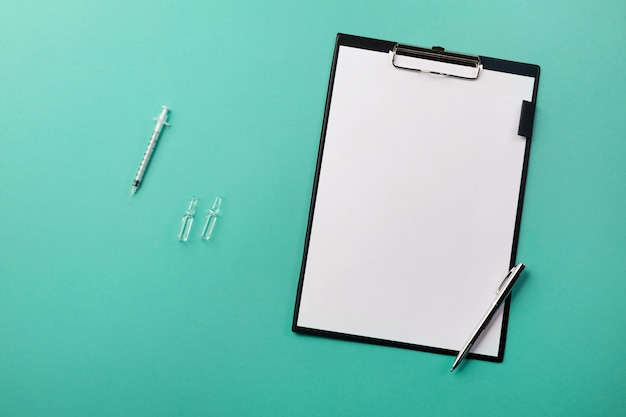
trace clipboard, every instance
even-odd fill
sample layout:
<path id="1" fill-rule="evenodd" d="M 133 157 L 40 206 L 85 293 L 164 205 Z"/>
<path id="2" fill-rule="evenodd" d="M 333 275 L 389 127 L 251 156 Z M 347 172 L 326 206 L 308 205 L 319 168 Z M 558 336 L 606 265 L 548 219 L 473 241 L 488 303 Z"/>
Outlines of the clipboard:
<path id="1" fill-rule="evenodd" d="M 447 52 L 442 48 L 423 48 L 338 33 L 333 58 L 292 328 L 295 332 L 438 353 L 455 355 L 473 330 L 510 268 L 515 264 L 539 78 L 540 66 L 486 57 Z M 509 310 L 509 299 L 472 348 L 469 357 L 498 362 L 503 360 Z"/>

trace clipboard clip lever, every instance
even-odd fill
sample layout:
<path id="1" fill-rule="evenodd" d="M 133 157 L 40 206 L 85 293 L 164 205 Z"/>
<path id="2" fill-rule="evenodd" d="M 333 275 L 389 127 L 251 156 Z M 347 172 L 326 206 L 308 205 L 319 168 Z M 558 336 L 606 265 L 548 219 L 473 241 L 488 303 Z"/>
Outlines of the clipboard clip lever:
<path id="1" fill-rule="evenodd" d="M 474 80 L 478 78 L 482 66 L 481 61 L 479 56 L 469 55 L 446 51 L 440 47 L 434 47 L 430 49 L 408 45 L 396 44 L 392 51 L 392 62 L 393 66 L 400 69 L 404 69 Z"/>

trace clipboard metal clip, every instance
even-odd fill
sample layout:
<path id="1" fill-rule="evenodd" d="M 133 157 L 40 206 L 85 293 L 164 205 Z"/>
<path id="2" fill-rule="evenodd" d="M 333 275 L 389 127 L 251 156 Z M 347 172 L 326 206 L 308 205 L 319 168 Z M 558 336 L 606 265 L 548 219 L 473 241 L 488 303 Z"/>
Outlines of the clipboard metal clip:
<path id="1" fill-rule="evenodd" d="M 396 44 L 392 51 L 392 63 L 394 67 L 401 69 L 406 69 L 472 80 L 477 79 L 482 67 L 481 61 L 479 56 L 469 55 L 446 51 L 440 47 L 434 47 L 430 49 L 420 47 Z"/>

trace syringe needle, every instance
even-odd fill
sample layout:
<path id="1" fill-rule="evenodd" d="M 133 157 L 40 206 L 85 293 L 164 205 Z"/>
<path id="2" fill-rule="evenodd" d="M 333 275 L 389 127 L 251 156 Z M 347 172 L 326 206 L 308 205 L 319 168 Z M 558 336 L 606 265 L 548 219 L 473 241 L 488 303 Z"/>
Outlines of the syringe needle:
<path id="1" fill-rule="evenodd" d="M 144 175 L 146 171 L 160 134 L 164 125 L 169 126 L 167 119 L 169 108 L 165 106 L 162 106 L 162 112 L 156 119 L 156 125 L 149 142 L 132 185 L 131 192 L 131 198 L 136 193 L 140 186 Z"/>

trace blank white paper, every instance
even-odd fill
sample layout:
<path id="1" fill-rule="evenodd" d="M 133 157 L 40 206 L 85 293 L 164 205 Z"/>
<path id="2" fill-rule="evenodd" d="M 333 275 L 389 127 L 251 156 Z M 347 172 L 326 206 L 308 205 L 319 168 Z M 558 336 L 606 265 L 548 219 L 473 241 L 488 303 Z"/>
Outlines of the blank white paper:
<path id="1" fill-rule="evenodd" d="M 517 134 L 522 100 L 532 101 L 534 78 L 483 69 L 475 81 L 393 68 L 389 54 L 356 48 L 341 46 L 339 50 L 298 315 L 297 326 L 444 349 L 459 350 L 489 306 L 499 285 L 508 271 L 514 235 L 526 140 Z M 497 357 L 502 329 L 501 310 L 471 352 Z"/>

